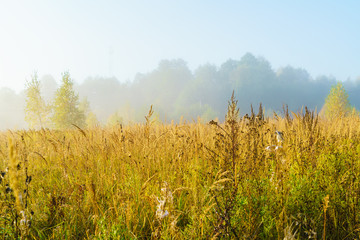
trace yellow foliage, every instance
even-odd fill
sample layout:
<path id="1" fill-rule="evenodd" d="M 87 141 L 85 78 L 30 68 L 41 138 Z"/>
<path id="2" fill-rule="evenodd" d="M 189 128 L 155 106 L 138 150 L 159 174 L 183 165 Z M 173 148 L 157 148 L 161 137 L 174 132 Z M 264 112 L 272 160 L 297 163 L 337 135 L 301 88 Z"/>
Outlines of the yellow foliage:
<path id="1" fill-rule="evenodd" d="M 6 134 L 0 134 L 0 170 L 4 171 L 8 164 L 13 175 L 16 161 L 29 163 L 26 169 L 33 179 L 29 187 L 28 206 L 21 205 L 23 209 L 35 212 L 29 238 L 84 239 L 88 238 L 111 239 L 147 239 L 151 238 L 178 239 L 208 239 L 216 236 L 220 238 L 285 238 L 284 233 L 295 235 L 297 239 L 306 238 L 315 232 L 317 237 L 322 236 L 326 218 L 326 236 L 338 238 L 351 236 L 355 238 L 360 220 L 357 215 L 360 180 L 360 120 L 358 116 L 344 117 L 332 120 L 320 119 L 307 109 L 303 112 L 267 120 L 260 114 L 239 118 L 235 100 L 228 113 L 226 123 L 211 122 L 211 124 L 198 122 L 165 124 L 150 120 L 152 111 L 150 111 L 145 124 L 119 125 L 103 128 L 60 130 L 20 131 L 12 134 L 13 143 L 7 143 Z M 24 189 L 24 177 L 12 175 L 10 180 L 16 196 Z M 266 148 L 279 145 L 275 131 L 284 133 L 280 148 Z M 1 229 L 11 228 L 12 224 L 0 222 Z M 4 193 L 1 197 L 3 203 L 12 199 Z M 5 216 L 8 208 L 3 207 L 0 216 Z M 5 190 L 6 174 L 2 183 Z M 17 197 L 15 207 L 20 205 Z M 3 151 L 9 145 L 9 151 Z"/>

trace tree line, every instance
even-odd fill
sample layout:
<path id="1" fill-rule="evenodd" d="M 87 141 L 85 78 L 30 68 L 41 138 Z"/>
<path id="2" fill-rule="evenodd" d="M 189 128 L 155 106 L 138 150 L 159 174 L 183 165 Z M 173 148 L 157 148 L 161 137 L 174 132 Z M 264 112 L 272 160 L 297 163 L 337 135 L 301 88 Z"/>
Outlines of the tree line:
<path id="1" fill-rule="evenodd" d="M 330 76 L 319 76 L 313 79 L 306 70 L 289 66 L 274 70 L 266 59 L 247 53 L 238 60 L 229 59 L 219 66 L 211 64 L 204 64 L 192 71 L 183 59 L 166 60 L 161 61 L 155 70 L 150 72 L 136 75 L 131 82 L 122 83 L 115 78 L 89 77 L 79 84 L 73 81 L 69 73 L 64 73 L 60 85 L 49 75 L 45 76 L 40 79 L 35 74 L 25 86 L 26 90 L 18 95 L 8 89 L 0 89 L 0 99 L 10 99 L 0 105 L 1 112 L 0 121 L 5 122 L 8 117 L 5 112 L 7 108 L 18 119 L 25 118 L 30 127 L 43 127 L 60 128 L 76 126 L 80 127 L 144 121 L 144 117 L 152 104 L 156 117 L 160 120 L 168 122 L 172 120 L 178 121 L 182 117 L 191 121 L 199 116 L 206 120 L 218 117 L 222 120 L 226 110 L 227 102 L 233 90 L 238 101 L 241 114 L 248 113 L 252 104 L 255 108 L 260 102 L 264 105 L 266 115 L 270 115 L 274 112 L 280 112 L 284 104 L 288 105 L 289 109 L 296 112 L 304 106 L 321 111 L 332 86 L 336 86 L 337 80 Z M 343 81 L 342 87 L 349 93 L 348 98 L 353 108 L 358 108 L 360 104 L 360 79 Z M 25 114 L 18 112 L 26 108 Z M 73 112 L 66 116 L 65 111 Z M 34 102 L 33 107 L 28 104 Z M 8 105 L 15 105 L 11 109 Z"/>

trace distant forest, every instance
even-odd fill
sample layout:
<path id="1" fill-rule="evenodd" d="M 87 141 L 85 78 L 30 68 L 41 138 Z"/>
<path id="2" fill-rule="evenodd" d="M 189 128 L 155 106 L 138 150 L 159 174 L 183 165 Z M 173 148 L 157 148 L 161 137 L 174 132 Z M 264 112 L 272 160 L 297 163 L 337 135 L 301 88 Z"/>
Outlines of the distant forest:
<path id="1" fill-rule="evenodd" d="M 249 113 L 251 104 L 256 110 L 261 102 L 265 110 L 265 114 L 270 115 L 274 112 L 281 113 L 282 105 L 287 104 L 289 109 L 296 112 L 304 106 L 320 111 L 331 88 L 338 80 L 330 76 L 318 76 L 313 79 L 306 70 L 289 66 L 274 70 L 266 59 L 247 53 L 239 60 L 229 59 L 220 66 L 205 64 L 192 71 L 188 67 L 185 61 L 181 59 L 171 60 L 162 60 L 156 69 L 148 73 L 137 74 L 132 82 L 122 83 L 117 78 L 95 77 L 89 77 L 79 84 L 75 82 L 75 91 L 79 94 L 80 100 L 87 98 L 91 111 L 96 114 L 97 119 L 105 126 L 110 118 L 116 116 L 122 123 L 135 122 L 142 122 L 152 104 L 156 117 L 160 120 L 168 122 L 172 120 L 178 121 L 182 117 L 187 120 L 195 119 L 199 116 L 205 120 L 209 120 L 217 117 L 222 121 L 226 113 L 228 101 L 234 89 L 241 115 Z M 0 129 L 15 128 L 28 128 L 24 118 L 25 92 L 18 93 L 8 88 L 0 88 Z M 351 105 L 359 110 L 360 104 L 360 78 L 353 80 L 348 79 L 343 84 L 348 94 Z M 51 75 L 45 75 L 40 78 L 42 86 L 42 95 L 47 102 L 52 101 L 55 92 L 58 87 L 57 82 Z"/>

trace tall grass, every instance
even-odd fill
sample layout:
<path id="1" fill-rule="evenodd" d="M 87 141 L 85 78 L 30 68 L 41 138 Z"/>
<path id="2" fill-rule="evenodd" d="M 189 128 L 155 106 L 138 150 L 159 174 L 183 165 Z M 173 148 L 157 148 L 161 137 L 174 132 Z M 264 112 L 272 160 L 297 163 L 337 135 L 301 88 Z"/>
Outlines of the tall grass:
<path id="1" fill-rule="evenodd" d="M 144 124 L 120 125 L 110 128 L 81 129 L 62 131 L 49 130 L 8 132 L 0 134 L 0 168 L 1 172 L 0 211 L 0 234 L 3 239 L 25 238 L 34 239 L 212 239 L 354 239 L 359 238 L 360 220 L 359 212 L 360 206 L 360 119 L 355 116 L 328 121 L 305 108 L 301 113 L 291 113 L 285 108 L 283 117 L 265 118 L 261 105 L 259 111 L 243 117 L 239 116 L 235 98 L 231 98 L 225 122 L 212 121 L 208 124 L 201 121 L 165 124 L 153 121 L 151 108 Z M 284 141 L 279 144 L 275 134 L 277 130 L 283 132 Z"/>

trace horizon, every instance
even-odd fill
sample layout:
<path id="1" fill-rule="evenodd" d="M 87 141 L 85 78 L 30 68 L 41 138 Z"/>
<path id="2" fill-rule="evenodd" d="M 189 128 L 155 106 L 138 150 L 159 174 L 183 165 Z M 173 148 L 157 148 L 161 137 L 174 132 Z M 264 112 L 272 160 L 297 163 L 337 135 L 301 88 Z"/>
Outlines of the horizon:
<path id="1" fill-rule="evenodd" d="M 276 68 L 273 67 L 271 62 L 266 58 L 262 56 L 257 56 L 249 52 L 247 52 L 242 56 L 237 59 L 230 58 L 223 62 L 218 65 L 208 63 L 199 64 L 197 67 L 191 68 L 186 60 L 180 58 L 168 59 L 163 59 L 158 62 L 153 68 L 146 72 L 136 72 L 132 80 L 123 81 L 115 76 L 102 76 L 98 75 L 88 76 L 81 80 L 75 79 L 70 71 L 65 70 L 61 72 L 54 75 L 49 73 L 42 74 L 36 71 L 32 73 L 24 80 L 23 85 L 19 85 L 19 88 L 12 88 L 8 86 L 0 86 L 0 90 L 1 88 L 13 90 L 16 94 L 20 94 L 25 91 L 26 87 L 26 81 L 31 80 L 35 73 L 40 82 L 48 80 L 49 78 L 55 81 L 59 88 L 62 82 L 62 75 L 67 72 L 68 72 L 73 83 L 78 87 L 83 84 L 87 80 L 97 80 L 101 79 L 108 80 L 113 79 L 122 84 L 133 84 L 137 76 L 145 76 L 154 72 L 157 71 L 159 66 L 162 61 L 175 61 L 180 60 L 185 62 L 187 67 L 193 75 L 197 70 L 204 66 L 208 65 L 216 67 L 216 71 L 220 70 L 222 64 L 226 63 L 228 61 L 241 61 L 241 58 L 247 54 L 249 54 L 259 59 L 263 59 L 269 63 L 272 70 L 273 70 L 277 75 L 279 71 L 289 67 L 295 70 L 303 70 L 309 74 L 310 79 L 316 81 L 324 77 L 329 80 L 331 79 L 342 82 L 349 80 L 354 83 L 360 78 L 360 74 L 357 78 L 351 79 L 349 78 L 343 81 L 336 78 L 332 75 L 321 74 L 314 76 L 306 69 L 290 65 L 287 65 Z"/>

